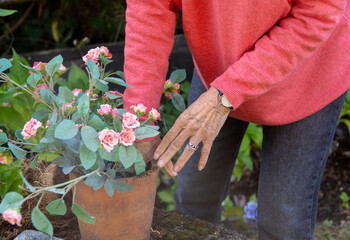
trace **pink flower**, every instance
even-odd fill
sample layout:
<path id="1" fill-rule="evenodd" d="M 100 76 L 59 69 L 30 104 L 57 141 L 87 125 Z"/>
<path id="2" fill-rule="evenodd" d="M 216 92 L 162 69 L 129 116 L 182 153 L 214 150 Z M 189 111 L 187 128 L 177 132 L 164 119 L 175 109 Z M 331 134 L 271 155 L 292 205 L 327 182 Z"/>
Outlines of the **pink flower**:
<path id="1" fill-rule="evenodd" d="M 42 126 L 42 123 L 39 121 L 33 118 L 25 124 L 23 129 L 21 133 L 24 138 L 24 139 L 28 139 L 32 136 L 35 135 L 38 129 L 38 128 Z"/>
<path id="2" fill-rule="evenodd" d="M 139 103 L 138 105 L 137 103 L 137 106 L 132 105 L 130 108 L 135 114 L 139 114 L 142 115 L 146 113 L 147 107 L 146 108 L 143 104 Z"/>
<path id="3" fill-rule="evenodd" d="M 94 49 L 90 49 L 86 55 L 82 58 L 85 63 L 86 66 L 87 64 L 87 59 L 89 59 L 96 63 L 99 59 L 100 56 L 102 56 L 106 58 L 112 58 L 112 54 L 109 51 L 107 47 L 101 46 L 102 47 L 97 47 Z"/>
<path id="4" fill-rule="evenodd" d="M 50 126 L 50 122 L 51 121 L 47 120 L 45 128 L 49 128 Z"/>
<path id="5" fill-rule="evenodd" d="M 98 47 L 94 49 L 90 49 L 86 55 L 82 58 L 85 64 L 86 66 L 87 64 L 87 59 L 89 59 L 96 63 L 99 59 L 100 53 L 101 53 L 99 47 Z"/>
<path id="6" fill-rule="evenodd" d="M 158 120 L 161 121 L 160 114 L 156 109 L 152 108 L 150 112 L 149 113 L 149 118 L 150 118 L 154 121 Z"/>
<path id="7" fill-rule="evenodd" d="M 62 63 L 59 69 L 59 71 L 65 71 L 66 69 L 66 68 Z"/>
<path id="8" fill-rule="evenodd" d="M 126 112 L 128 113 L 123 113 L 123 118 L 122 122 L 125 128 L 134 129 L 140 126 L 140 123 L 139 123 L 137 115 L 136 115 L 132 113 Z"/>
<path id="9" fill-rule="evenodd" d="M 163 92 L 168 99 L 171 99 L 172 98 L 172 94 L 175 93 L 180 93 L 180 84 L 178 83 L 172 84 L 170 79 L 166 81 L 165 80 L 164 88 Z"/>
<path id="10" fill-rule="evenodd" d="M 172 91 L 174 93 L 180 93 L 180 84 L 179 83 L 175 83 L 173 86 Z"/>
<path id="11" fill-rule="evenodd" d="M 3 133 L 3 131 L 4 130 L 0 129 L 0 133 Z"/>
<path id="12" fill-rule="evenodd" d="M 171 99 L 172 95 L 171 93 L 166 92 L 165 95 L 168 99 Z"/>
<path id="13" fill-rule="evenodd" d="M 4 153 L 0 153 L 0 163 L 8 165 L 12 162 L 12 157 L 10 156 L 6 156 L 2 154 Z"/>
<path id="14" fill-rule="evenodd" d="M 115 130 L 103 129 L 102 131 L 97 134 L 99 134 L 99 138 L 105 150 L 109 152 L 113 150 L 114 146 L 117 145 L 119 140 L 120 134 L 114 131 Z"/>
<path id="15" fill-rule="evenodd" d="M 76 124 L 77 129 L 78 128 L 81 128 L 82 126 L 82 124 Z"/>
<path id="16" fill-rule="evenodd" d="M 104 57 L 110 59 L 112 58 L 112 54 L 110 53 L 107 47 L 101 46 L 100 49 L 100 54 Z"/>
<path id="17" fill-rule="evenodd" d="M 124 128 L 121 132 L 120 135 L 120 141 L 124 146 L 128 146 L 133 145 L 133 144 L 136 139 L 136 137 L 134 131 L 131 129 Z"/>
<path id="18" fill-rule="evenodd" d="M 82 93 L 82 89 L 78 89 L 76 88 L 72 91 L 74 96 L 77 97 L 78 96 L 81 91 Z"/>
<path id="19" fill-rule="evenodd" d="M 2 215 L 3 215 L 4 220 L 8 221 L 9 223 L 13 225 L 18 224 L 16 225 L 21 226 L 22 215 L 15 210 L 11 209 L 7 209 Z"/>
<path id="20" fill-rule="evenodd" d="M 101 108 L 96 111 L 101 115 L 108 115 L 112 110 L 112 109 L 111 105 L 107 104 L 103 104 L 99 107 Z"/>
<path id="21" fill-rule="evenodd" d="M 33 68 L 38 71 L 42 71 L 46 69 L 47 63 L 38 62 L 34 62 Z M 33 74 L 34 73 L 30 70 L 29 69 L 29 74 Z"/>
<path id="22" fill-rule="evenodd" d="M 62 105 L 62 108 L 65 110 L 73 108 L 72 104 L 74 103 L 72 101 L 71 103 L 67 103 Z"/>
<path id="23" fill-rule="evenodd" d="M 123 94 L 118 91 L 108 91 L 108 93 L 113 95 L 116 96 L 118 97 L 116 98 L 122 98 L 123 96 Z M 103 100 L 106 101 L 108 100 L 108 97 L 105 93 L 103 96 Z"/>
<path id="24" fill-rule="evenodd" d="M 120 118 L 118 114 L 118 110 L 119 109 L 115 108 L 111 110 L 111 114 L 113 118 L 118 118 L 119 119 Z"/>

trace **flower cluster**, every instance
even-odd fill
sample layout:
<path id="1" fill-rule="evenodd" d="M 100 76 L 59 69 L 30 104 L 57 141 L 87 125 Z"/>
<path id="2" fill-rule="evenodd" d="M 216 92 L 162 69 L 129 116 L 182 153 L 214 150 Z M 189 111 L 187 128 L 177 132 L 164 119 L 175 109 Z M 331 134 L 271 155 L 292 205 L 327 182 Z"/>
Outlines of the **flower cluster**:
<path id="1" fill-rule="evenodd" d="M 252 223 L 255 226 L 257 226 L 257 203 L 252 201 L 249 201 L 244 207 L 244 217 L 243 215 L 244 222 L 248 223 Z"/>
<path id="2" fill-rule="evenodd" d="M 107 47 L 102 46 L 94 49 L 90 49 L 86 55 L 82 58 L 86 66 L 87 64 L 87 59 L 89 59 L 94 62 L 97 63 L 97 61 L 101 58 L 99 57 L 104 57 L 108 59 L 110 59 L 112 58 L 112 54 L 109 51 Z"/>
<path id="3" fill-rule="evenodd" d="M 173 94 L 176 93 L 180 94 L 180 85 L 179 83 L 175 83 L 173 84 L 170 79 L 166 81 L 165 82 L 163 92 L 168 99 L 171 99 Z"/>
<path id="4" fill-rule="evenodd" d="M 35 135 L 39 127 L 40 128 L 42 125 L 43 124 L 39 121 L 33 118 L 30 121 L 25 124 L 21 133 L 24 139 L 29 139 L 31 136 Z"/>

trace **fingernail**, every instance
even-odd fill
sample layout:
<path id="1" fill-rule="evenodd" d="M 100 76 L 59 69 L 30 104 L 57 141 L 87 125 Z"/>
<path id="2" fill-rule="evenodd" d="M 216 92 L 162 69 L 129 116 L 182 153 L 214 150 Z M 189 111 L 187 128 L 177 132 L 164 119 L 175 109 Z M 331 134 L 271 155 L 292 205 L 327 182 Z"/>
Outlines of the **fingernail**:
<path id="1" fill-rule="evenodd" d="M 173 176 L 177 176 L 177 172 L 174 171 L 172 172 Z"/>
<path id="2" fill-rule="evenodd" d="M 178 172 L 179 171 L 179 167 L 177 166 L 175 166 L 173 170 L 174 172 Z"/>
<path id="3" fill-rule="evenodd" d="M 204 166 L 200 165 L 198 168 L 199 171 L 203 170 Z"/>
<path id="4" fill-rule="evenodd" d="M 164 165 L 164 161 L 163 160 L 159 160 L 157 164 L 159 167 L 163 167 Z"/>
<path id="5" fill-rule="evenodd" d="M 159 154 L 157 153 L 154 154 L 154 158 L 156 161 L 159 157 Z"/>

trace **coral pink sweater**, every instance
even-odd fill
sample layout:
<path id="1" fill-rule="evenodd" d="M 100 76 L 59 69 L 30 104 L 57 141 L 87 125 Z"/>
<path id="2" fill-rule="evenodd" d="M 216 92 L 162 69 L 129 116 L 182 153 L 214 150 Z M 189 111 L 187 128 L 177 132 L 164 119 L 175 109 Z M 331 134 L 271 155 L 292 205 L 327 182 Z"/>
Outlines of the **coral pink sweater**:
<path id="1" fill-rule="evenodd" d="M 126 81 L 135 88 L 125 90 L 125 108 L 132 104 L 143 103 L 148 107 L 158 108 L 168 65 L 168 59 L 173 45 L 174 31 L 177 13 L 176 7 L 182 11 L 183 28 L 198 71 L 206 86 L 211 85 L 221 90 L 229 100 L 235 109 L 229 116 L 246 121 L 269 125 L 277 125 L 290 123 L 306 117 L 319 110 L 344 93 L 350 86 L 350 5 L 347 0 L 217 0 L 127 0 L 126 18 L 125 63 L 124 68 Z"/>

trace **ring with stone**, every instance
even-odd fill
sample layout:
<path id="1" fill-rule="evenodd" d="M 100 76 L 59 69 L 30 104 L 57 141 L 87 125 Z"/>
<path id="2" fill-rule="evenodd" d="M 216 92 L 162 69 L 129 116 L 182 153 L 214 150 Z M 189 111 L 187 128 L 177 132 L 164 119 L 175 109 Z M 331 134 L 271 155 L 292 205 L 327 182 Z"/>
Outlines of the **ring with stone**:
<path id="1" fill-rule="evenodd" d="M 188 145 L 190 149 L 195 151 L 199 148 L 198 144 L 197 146 L 192 144 L 193 143 L 188 142 Z"/>

